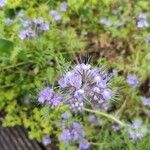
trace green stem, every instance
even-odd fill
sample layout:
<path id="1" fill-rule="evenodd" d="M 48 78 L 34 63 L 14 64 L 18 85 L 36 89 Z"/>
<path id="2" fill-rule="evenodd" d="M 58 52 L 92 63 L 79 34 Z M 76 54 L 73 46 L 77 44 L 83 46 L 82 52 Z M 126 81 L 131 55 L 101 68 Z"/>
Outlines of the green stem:
<path id="1" fill-rule="evenodd" d="M 126 124 L 116 118 L 111 115 L 104 112 L 101 112 L 93 110 L 86 108 L 83 109 L 88 112 L 95 113 L 95 114 L 103 116 L 109 119 L 110 120 L 114 121 L 119 124 L 119 125 L 123 127 L 124 126 L 126 126 Z"/>

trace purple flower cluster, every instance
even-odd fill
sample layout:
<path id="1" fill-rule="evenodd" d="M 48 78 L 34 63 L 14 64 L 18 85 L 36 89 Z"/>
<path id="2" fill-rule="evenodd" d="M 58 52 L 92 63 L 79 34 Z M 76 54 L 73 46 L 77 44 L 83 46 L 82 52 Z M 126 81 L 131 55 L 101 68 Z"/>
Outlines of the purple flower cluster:
<path id="1" fill-rule="evenodd" d="M 0 8 L 4 7 L 5 3 L 6 5 L 7 0 L 0 0 Z"/>
<path id="2" fill-rule="evenodd" d="M 150 98 L 145 97 L 141 97 L 141 100 L 144 106 L 146 106 L 150 107 Z"/>
<path id="3" fill-rule="evenodd" d="M 62 98 L 60 94 L 54 94 L 54 90 L 52 88 L 48 87 L 46 87 L 46 88 L 42 90 L 39 94 L 38 101 L 39 102 L 43 104 L 44 103 L 48 104 L 51 108 L 55 108 L 57 106 L 62 102 Z"/>
<path id="4" fill-rule="evenodd" d="M 68 6 L 67 2 L 62 2 L 60 5 L 60 9 L 63 13 L 64 12 L 67 10 Z"/>
<path id="5" fill-rule="evenodd" d="M 149 24 L 147 18 L 147 14 L 143 13 L 141 13 L 137 18 L 137 27 L 140 28 L 145 28 L 149 26 Z"/>
<path id="6" fill-rule="evenodd" d="M 91 104 L 91 106 L 96 106 L 96 105 L 104 109 L 108 109 L 110 101 L 113 95 L 113 93 L 111 89 L 108 86 L 109 80 L 110 82 L 111 77 L 104 69 L 100 68 L 101 69 L 96 68 L 92 68 L 91 65 L 87 64 L 78 64 L 70 71 L 65 74 L 58 82 L 60 86 L 64 91 L 64 92 L 66 95 L 67 102 L 72 110 L 82 110 L 85 104 Z"/>
<path id="7" fill-rule="evenodd" d="M 52 10 L 51 9 L 50 14 L 53 18 L 55 21 L 60 21 L 61 20 L 61 16 L 58 11 L 54 10 Z"/>
<path id="8" fill-rule="evenodd" d="M 134 142 L 136 142 L 138 140 L 143 138 L 147 133 L 147 132 L 146 128 L 143 128 L 142 125 L 142 121 L 138 119 L 137 119 L 130 125 L 129 126 L 128 131 L 128 135 L 130 139 Z"/>
<path id="9" fill-rule="evenodd" d="M 60 136 L 59 135 L 59 140 L 65 142 L 63 143 L 69 144 L 70 142 L 74 142 L 79 144 L 79 149 L 82 150 L 88 150 L 90 146 L 90 145 L 86 139 L 86 135 L 83 129 L 83 128 L 79 123 L 75 122 L 71 125 L 71 127 L 63 129 L 63 130 Z"/>
<path id="10" fill-rule="evenodd" d="M 50 143 L 51 145 L 51 140 L 49 136 L 44 136 L 42 139 L 42 144 L 45 146 L 49 145 Z"/>
<path id="11" fill-rule="evenodd" d="M 41 18 L 37 18 L 32 20 L 26 19 L 22 19 L 21 17 L 21 20 L 22 24 L 25 29 L 20 32 L 19 37 L 23 40 L 27 38 L 32 38 L 36 36 L 40 33 L 45 32 L 49 30 L 49 26 L 48 22 L 45 21 Z M 31 34 L 32 32 L 32 36 Z"/>
<path id="12" fill-rule="evenodd" d="M 22 30 L 19 34 L 20 39 L 23 40 L 27 38 L 31 38 L 35 37 L 35 32 L 33 32 L 33 31 L 29 29 L 24 29 L 26 30 Z"/>
<path id="13" fill-rule="evenodd" d="M 127 83 L 133 87 L 135 88 L 138 87 L 140 82 L 139 81 L 136 75 L 129 74 L 127 77 Z"/>

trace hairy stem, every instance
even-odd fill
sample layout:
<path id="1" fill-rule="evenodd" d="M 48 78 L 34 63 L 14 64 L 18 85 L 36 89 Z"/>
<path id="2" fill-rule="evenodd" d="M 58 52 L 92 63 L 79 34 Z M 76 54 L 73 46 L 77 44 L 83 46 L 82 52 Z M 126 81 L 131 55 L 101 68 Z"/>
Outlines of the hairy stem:
<path id="1" fill-rule="evenodd" d="M 85 111 L 97 114 L 98 115 L 104 116 L 104 117 L 108 118 L 108 119 L 113 121 L 120 125 L 120 126 L 124 127 L 127 125 L 115 117 L 111 115 L 104 112 L 101 112 L 93 110 L 86 108 L 84 108 Z"/>

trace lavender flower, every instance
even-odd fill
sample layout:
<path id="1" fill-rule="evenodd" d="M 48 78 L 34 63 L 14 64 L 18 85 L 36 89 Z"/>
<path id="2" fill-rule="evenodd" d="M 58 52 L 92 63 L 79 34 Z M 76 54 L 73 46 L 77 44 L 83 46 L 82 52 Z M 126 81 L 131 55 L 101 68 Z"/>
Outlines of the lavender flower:
<path id="1" fill-rule="evenodd" d="M 100 24 L 108 26 L 112 26 L 112 22 L 106 18 L 101 18 L 100 20 Z"/>
<path id="2" fill-rule="evenodd" d="M 137 27 L 140 28 L 145 28 L 149 26 L 149 24 L 147 20 L 147 14 L 141 13 L 137 18 Z"/>
<path id="3" fill-rule="evenodd" d="M 144 106 L 146 106 L 150 107 L 150 98 L 142 97 L 141 96 L 141 100 Z"/>
<path id="4" fill-rule="evenodd" d="M 64 75 L 58 82 L 60 86 L 64 91 L 66 94 L 66 98 L 69 105 L 71 109 L 76 110 L 82 110 L 86 101 L 86 104 L 92 104 L 92 106 L 95 105 L 99 104 L 100 107 L 104 108 L 109 107 L 110 99 L 112 98 L 113 94 L 112 90 L 108 87 L 108 84 L 111 78 L 111 75 L 107 75 L 109 74 L 101 68 L 93 68 L 88 64 L 80 64 L 78 65 L 77 65 L 71 70 Z"/>
<path id="5" fill-rule="evenodd" d="M 147 132 L 146 128 L 142 127 L 142 121 L 137 119 L 129 126 L 128 131 L 128 135 L 130 139 L 134 142 L 136 142 L 138 140 L 143 138 L 147 133 Z"/>
<path id="6" fill-rule="evenodd" d="M 50 143 L 51 145 L 51 140 L 49 136 L 44 136 L 42 139 L 42 144 L 45 146 L 49 145 Z"/>
<path id="7" fill-rule="evenodd" d="M 63 13 L 64 12 L 66 11 L 68 6 L 67 2 L 62 2 L 60 5 L 60 9 Z"/>
<path id="8" fill-rule="evenodd" d="M 5 3 L 6 5 L 7 0 L 0 0 L 0 8 L 4 7 Z"/>
<path id="9" fill-rule="evenodd" d="M 139 87 L 139 81 L 136 75 L 129 74 L 127 77 L 127 83 L 133 87 L 136 88 L 138 85 Z"/>
<path id="10" fill-rule="evenodd" d="M 62 99 L 61 95 L 57 94 L 54 95 L 54 90 L 52 88 L 48 87 L 46 87 L 46 88 L 42 90 L 39 94 L 38 101 L 39 102 L 43 104 L 43 103 L 47 103 L 51 108 L 55 108 L 57 106 L 61 103 Z"/>
<path id="11" fill-rule="evenodd" d="M 19 34 L 20 39 L 23 40 L 27 38 L 31 38 L 35 37 L 35 33 L 31 30 L 27 29 L 26 30 L 22 30 Z"/>
<path id="12" fill-rule="evenodd" d="M 55 10 L 51 10 L 50 13 L 55 21 L 60 21 L 61 19 L 61 17 L 59 13 Z"/>

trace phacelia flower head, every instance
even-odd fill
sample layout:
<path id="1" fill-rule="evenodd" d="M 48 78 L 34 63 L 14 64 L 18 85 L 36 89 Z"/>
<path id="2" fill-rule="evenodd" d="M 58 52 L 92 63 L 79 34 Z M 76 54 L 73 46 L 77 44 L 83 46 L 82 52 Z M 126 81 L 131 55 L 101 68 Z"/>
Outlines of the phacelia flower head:
<path id="1" fill-rule="evenodd" d="M 64 12 L 66 11 L 68 6 L 67 2 L 62 2 L 60 5 L 60 9 L 63 13 Z"/>
<path id="2" fill-rule="evenodd" d="M 5 3 L 6 5 L 7 0 L 0 0 L 0 10 L 3 6 L 4 8 Z"/>
<path id="3" fill-rule="evenodd" d="M 129 74 L 127 77 L 127 83 L 133 87 L 135 88 L 138 87 L 140 82 L 139 81 L 136 75 Z"/>
<path id="4" fill-rule="evenodd" d="M 132 121 L 134 122 L 129 126 L 128 131 L 128 135 L 130 139 L 134 142 L 136 142 L 138 140 L 142 139 L 147 133 L 147 132 L 146 128 L 142 127 L 142 121 L 138 119 L 134 120 L 136 121 Z"/>
<path id="5" fill-rule="evenodd" d="M 55 11 L 57 10 L 52 10 L 51 9 L 50 14 L 53 18 L 55 21 L 60 21 L 61 20 L 61 16 L 60 16 L 59 12 Z"/>
<path id="6" fill-rule="evenodd" d="M 47 87 L 44 89 L 39 93 L 38 102 L 42 104 L 45 103 L 51 107 L 52 108 L 54 108 L 60 104 L 62 100 L 62 98 L 60 94 L 55 94 L 53 89 L 49 87 Z"/>
<path id="7" fill-rule="evenodd" d="M 145 97 L 141 97 L 142 104 L 145 106 L 146 106 L 150 107 L 150 98 Z"/>
<path id="8" fill-rule="evenodd" d="M 86 148 L 89 147 L 89 144 L 87 140 L 86 139 L 86 135 L 83 129 L 82 125 L 78 124 L 80 123 L 74 122 L 73 122 L 71 126 L 62 130 L 62 132 L 59 137 L 59 140 L 65 142 L 63 143 L 69 144 L 71 142 L 75 142 L 79 144 L 80 150 L 83 145 L 81 145 L 80 145 L 81 143 L 82 141 L 82 144 L 84 143 L 83 142 L 87 144 L 88 145 L 84 147 Z"/>
<path id="9" fill-rule="evenodd" d="M 147 14 L 143 13 L 141 13 L 137 18 L 137 27 L 140 28 L 145 28 L 149 26 L 149 24 L 147 18 Z"/>
<path id="10" fill-rule="evenodd" d="M 94 105 L 94 104 L 98 105 L 103 108 L 105 108 L 103 106 L 108 104 L 108 106 L 113 95 L 113 93 L 108 84 L 111 78 L 111 77 L 104 69 L 100 68 L 94 68 L 90 66 L 92 65 L 86 64 L 78 64 L 71 70 L 64 75 L 58 82 L 61 88 L 63 89 L 66 96 L 67 101 L 71 109 L 80 110 L 84 107 L 85 104 L 90 104 Z"/>
<path id="11" fill-rule="evenodd" d="M 33 31 L 29 29 L 24 29 L 26 30 L 22 30 L 19 34 L 20 39 L 23 40 L 28 38 L 32 38 L 36 36 L 35 32 L 33 32 Z"/>

